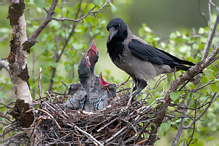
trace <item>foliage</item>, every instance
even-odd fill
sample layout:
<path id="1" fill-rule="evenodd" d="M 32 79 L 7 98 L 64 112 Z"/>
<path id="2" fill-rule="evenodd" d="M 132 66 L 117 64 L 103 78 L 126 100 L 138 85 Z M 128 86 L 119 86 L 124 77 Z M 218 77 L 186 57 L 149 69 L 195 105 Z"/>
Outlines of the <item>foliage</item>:
<path id="1" fill-rule="evenodd" d="M 33 64 L 32 64 L 34 72 L 30 81 L 32 90 L 36 90 L 37 79 L 38 69 L 40 65 L 43 70 L 42 87 L 43 89 L 54 90 L 57 92 L 61 92 L 65 91 L 65 87 L 59 81 L 63 81 L 68 84 L 74 82 L 78 82 L 77 71 L 77 65 L 82 55 L 85 51 L 89 47 L 92 40 L 100 38 L 104 36 L 104 34 L 101 30 L 105 28 L 106 22 L 103 18 L 103 14 L 100 13 L 92 15 L 92 14 L 87 17 L 80 22 L 58 21 L 52 21 L 49 25 L 44 31 L 38 40 L 40 42 L 32 48 L 31 52 L 35 55 L 30 59 L 33 60 Z M 58 6 L 56 8 L 54 17 L 59 18 L 65 18 L 78 19 L 86 14 L 89 10 L 93 8 L 96 4 L 98 8 L 102 5 L 102 1 L 95 1 L 94 3 L 90 3 L 78 1 L 73 4 L 69 2 L 67 3 L 63 3 L 59 2 Z M 36 8 L 33 3 L 29 1 L 29 13 L 27 14 L 27 18 L 34 15 L 39 16 L 47 15 L 41 8 L 50 4 L 46 3 L 38 3 Z M 32 34 L 35 29 L 40 25 L 41 21 L 37 21 L 37 16 L 34 21 L 27 21 L 28 34 Z M 42 62 L 42 64 L 37 64 L 37 62 Z"/>
<path id="2" fill-rule="evenodd" d="M 139 30 L 139 36 L 144 39 L 148 43 L 156 47 L 161 48 L 175 56 L 196 63 L 201 61 L 204 47 L 207 40 L 209 27 L 201 28 L 192 32 L 186 30 L 178 31 L 171 33 L 168 39 L 162 38 L 157 37 L 149 27 L 144 23 Z M 219 80 L 218 76 L 219 68 L 218 64 L 219 59 L 205 69 L 201 75 L 200 82 L 196 85 L 193 84 L 193 82 L 189 82 L 181 91 L 175 92 L 170 92 L 170 97 L 174 104 L 185 106 L 188 100 L 191 96 L 191 102 L 188 107 L 189 109 L 187 112 L 187 118 L 185 118 L 185 127 L 206 109 L 207 103 L 211 101 L 211 98 L 214 93 L 218 94 Z M 194 129 L 195 133 L 193 139 L 190 138 L 193 132 L 192 127 L 185 129 L 180 140 L 178 144 L 185 143 L 183 144 L 188 144 L 191 139 L 191 144 L 198 145 L 202 145 L 206 144 L 206 142 L 215 140 L 214 134 L 218 134 L 217 133 L 219 126 L 217 120 L 219 118 L 217 113 L 219 110 L 218 105 L 219 101 L 217 98 L 202 118 L 202 120 L 197 121 Z M 170 121 L 161 125 L 159 133 L 161 137 L 166 136 L 167 133 L 176 133 L 172 131 L 178 130 L 181 118 L 176 118 L 182 115 L 174 112 L 179 111 L 184 111 L 173 107 L 169 107 L 169 115 L 176 117 L 174 118 L 170 118 Z M 160 94 L 164 87 L 165 91 L 169 88 L 171 83 L 183 72 L 180 71 L 168 78 L 168 82 L 164 81 L 155 89 L 150 90 L 148 98 L 148 104 L 150 104 L 155 100 L 160 98 L 164 98 L 165 94 Z M 214 37 L 212 45 L 210 51 L 212 51 L 214 45 L 219 44 L 219 37 Z M 211 84 L 201 89 L 194 93 L 193 91 L 211 82 Z M 212 15 L 212 28 L 214 24 L 216 19 L 216 15 Z M 148 93 L 148 91 L 145 92 Z"/>
<path id="3" fill-rule="evenodd" d="M 43 76 L 41 85 L 44 93 L 48 90 L 53 90 L 57 92 L 63 92 L 67 89 L 61 84 L 61 80 L 68 85 L 73 82 L 78 82 L 77 67 L 82 55 L 89 47 L 93 39 L 100 39 L 105 37 L 105 33 L 106 19 L 108 19 L 105 14 L 101 11 L 96 14 L 91 14 L 80 22 L 62 21 L 51 21 L 38 39 L 38 43 L 31 48 L 31 54 L 28 60 L 29 64 L 30 81 L 30 87 L 34 98 L 38 98 L 38 81 L 39 67 L 43 68 Z M 163 138 L 163 136 L 174 135 L 179 126 L 182 114 L 176 112 L 185 110 L 175 108 L 175 104 L 183 108 L 191 97 L 191 101 L 186 112 L 185 125 L 186 126 L 205 110 L 213 95 L 218 92 L 219 82 L 218 75 L 219 65 L 219 59 L 203 71 L 201 75 L 200 82 L 195 86 L 192 82 L 187 83 L 181 91 L 173 92 L 169 95 L 173 102 L 168 113 L 169 117 L 165 118 L 165 120 L 161 125 L 159 132 L 159 136 Z M 171 33 L 168 39 L 157 37 L 155 33 L 144 23 L 139 30 L 139 36 L 152 45 L 156 47 L 161 48 L 171 54 L 183 59 L 196 63 L 201 61 L 202 57 L 202 51 L 207 40 L 209 27 L 201 28 L 192 32 L 187 30 L 178 31 Z M 179 144 L 184 143 L 188 144 L 190 142 L 195 145 L 203 145 L 208 141 L 216 140 L 214 134 L 218 131 L 219 127 L 218 122 L 219 101 L 216 99 L 201 119 L 196 122 L 194 130 L 192 127 L 184 130 L 179 142 Z M 82 1 L 69 2 L 65 3 L 59 1 L 58 5 L 55 10 L 54 18 L 65 18 L 78 19 L 86 14 L 96 5 L 95 11 L 102 6 L 104 1 L 96 0 L 90 2 Z M 26 18 L 28 37 L 35 31 L 46 17 L 46 12 L 43 8 L 49 9 L 52 0 L 44 1 L 37 0 L 35 4 L 34 0 L 29 0 L 26 6 Z M 163 99 L 172 82 L 183 72 L 179 71 L 174 74 L 168 74 L 168 78 L 157 86 L 155 82 L 152 82 L 141 97 L 147 99 L 147 104 L 152 106 L 156 100 Z M 0 84 L 1 88 L 0 95 L 0 99 L 7 96 L 5 91 L 11 90 L 11 84 L 10 79 L 2 74 L 0 74 L 1 81 Z M 0 29 L 1 36 L 6 35 L 6 39 L 0 43 L 0 47 L 4 48 L 8 47 L 10 28 L 5 27 Z M 120 6 L 110 2 L 112 12 L 117 12 L 119 7 L 124 4 L 124 1 L 120 1 Z M 117 83 L 114 78 L 110 74 L 110 68 L 104 77 Z M 219 44 L 219 37 L 213 38 L 213 44 Z M 213 26 L 217 15 L 212 15 L 212 28 Z M 130 81 L 127 87 L 131 87 Z M 0 109 L 2 113 L 6 109 Z M 210 51 L 214 48 L 212 45 Z M 191 139 L 191 134 L 194 137 Z M 198 89 L 203 86 L 204 88 Z M 171 141 L 173 140 L 171 136 Z"/>

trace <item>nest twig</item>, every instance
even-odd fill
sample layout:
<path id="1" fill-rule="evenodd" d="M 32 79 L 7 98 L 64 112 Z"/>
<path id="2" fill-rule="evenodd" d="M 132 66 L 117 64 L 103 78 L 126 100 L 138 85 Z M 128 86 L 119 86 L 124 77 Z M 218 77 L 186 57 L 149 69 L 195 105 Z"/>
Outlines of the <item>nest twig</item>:
<path id="1" fill-rule="evenodd" d="M 153 119 L 156 112 L 157 107 L 153 108 L 146 106 L 146 101 L 143 99 L 133 102 L 130 106 L 127 105 L 129 97 L 127 93 L 122 93 L 118 97 L 111 100 L 111 104 L 102 110 L 100 110 L 95 113 L 91 113 L 85 112 L 81 110 L 71 110 L 65 107 L 63 103 L 65 100 L 65 96 L 59 96 L 53 93 L 46 98 L 41 98 L 41 102 L 34 101 L 39 108 L 33 108 L 26 112 L 32 112 L 35 114 L 35 118 L 31 126 L 31 127 L 25 129 L 19 126 L 16 121 L 11 121 L 12 127 L 20 127 L 18 131 L 22 131 L 21 133 L 15 134 L 8 139 L 5 139 L 0 142 L 10 141 L 8 140 L 14 141 L 17 139 L 22 137 L 23 143 L 28 140 L 27 131 L 29 130 L 34 141 L 31 141 L 35 144 L 70 144 L 83 145 L 87 144 L 92 145 L 113 145 L 130 144 L 137 143 L 142 141 L 145 142 L 149 134 L 150 123 Z M 9 120 L 11 118 L 4 117 Z M 14 129 L 10 129 L 11 131 L 15 131 Z"/>

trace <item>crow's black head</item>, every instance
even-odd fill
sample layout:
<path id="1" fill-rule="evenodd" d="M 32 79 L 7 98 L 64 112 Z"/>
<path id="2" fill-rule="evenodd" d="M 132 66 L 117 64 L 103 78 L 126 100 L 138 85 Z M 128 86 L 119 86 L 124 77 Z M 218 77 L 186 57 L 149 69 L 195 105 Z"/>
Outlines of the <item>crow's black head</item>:
<path id="1" fill-rule="evenodd" d="M 114 39 L 119 39 L 119 40 L 123 39 L 124 40 L 126 39 L 128 34 L 127 29 L 128 28 L 125 22 L 120 18 L 114 18 L 110 20 L 107 26 L 107 30 L 109 31 L 108 43 L 109 42 Z"/>

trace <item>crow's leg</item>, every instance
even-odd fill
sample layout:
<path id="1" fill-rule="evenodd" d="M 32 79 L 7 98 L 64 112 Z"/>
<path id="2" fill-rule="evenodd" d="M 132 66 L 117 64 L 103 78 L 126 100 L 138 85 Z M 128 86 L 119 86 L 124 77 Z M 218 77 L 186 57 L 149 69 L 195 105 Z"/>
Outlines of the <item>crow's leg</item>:
<path id="1" fill-rule="evenodd" d="M 138 80 L 138 84 L 137 87 L 138 87 L 136 92 L 133 94 L 132 98 L 133 98 L 138 94 L 147 86 L 147 82 L 146 81 L 141 79 L 142 80 Z"/>

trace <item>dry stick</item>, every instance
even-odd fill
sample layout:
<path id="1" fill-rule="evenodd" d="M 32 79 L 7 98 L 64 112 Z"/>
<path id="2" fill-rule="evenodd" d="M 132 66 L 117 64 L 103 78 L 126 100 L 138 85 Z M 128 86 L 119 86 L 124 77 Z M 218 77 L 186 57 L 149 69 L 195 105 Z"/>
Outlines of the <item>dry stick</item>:
<path id="1" fill-rule="evenodd" d="M 128 82 L 130 78 L 130 75 L 124 82 L 117 84 L 117 88 L 118 88 Z"/>
<path id="2" fill-rule="evenodd" d="M 62 84 L 66 87 L 67 90 L 68 88 L 68 86 L 62 81 L 61 80 Z"/>
<path id="3" fill-rule="evenodd" d="M 134 81 L 133 79 L 132 86 L 130 93 L 130 97 L 126 107 L 127 109 L 130 105 L 133 97 L 132 92 L 133 94 Z"/>
<path id="4" fill-rule="evenodd" d="M 40 101 L 42 101 L 42 97 L 41 86 L 42 72 L 43 74 L 42 68 L 40 66 L 39 79 L 38 85 L 39 91 Z"/>
<path id="5" fill-rule="evenodd" d="M 112 123 L 118 119 L 118 117 L 114 119 L 99 129 L 96 131 L 99 132 Z"/>
<path id="6" fill-rule="evenodd" d="M 123 121 L 130 125 L 132 127 L 136 134 L 135 133 L 135 137 L 137 133 L 138 133 L 136 128 L 135 128 L 133 124 L 126 120 L 122 119 L 120 120 Z"/>
<path id="7" fill-rule="evenodd" d="M 51 117 L 54 121 L 60 130 L 62 130 L 61 126 L 57 123 L 56 119 L 49 113 L 46 111 L 42 109 L 36 109 L 38 110 L 45 113 Z"/>
<path id="8" fill-rule="evenodd" d="M 0 140 L 0 143 L 3 143 L 13 138 L 17 138 L 16 137 L 24 134 L 29 131 L 28 130 L 28 129 L 27 129 L 23 131 L 22 132 L 15 135 L 11 136 L 10 137 L 6 139 Z"/>
<path id="9" fill-rule="evenodd" d="M 102 143 L 95 139 L 92 135 L 81 129 L 76 125 L 74 123 L 71 123 L 67 124 L 67 125 L 75 127 L 76 129 L 82 133 L 89 139 L 94 142 L 94 144 L 98 145 L 97 144 L 100 146 L 104 146 Z"/>
<path id="10" fill-rule="evenodd" d="M 126 126 L 121 129 L 111 137 L 105 141 L 106 144 L 112 140 L 124 130 L 127 128 Z"/>

